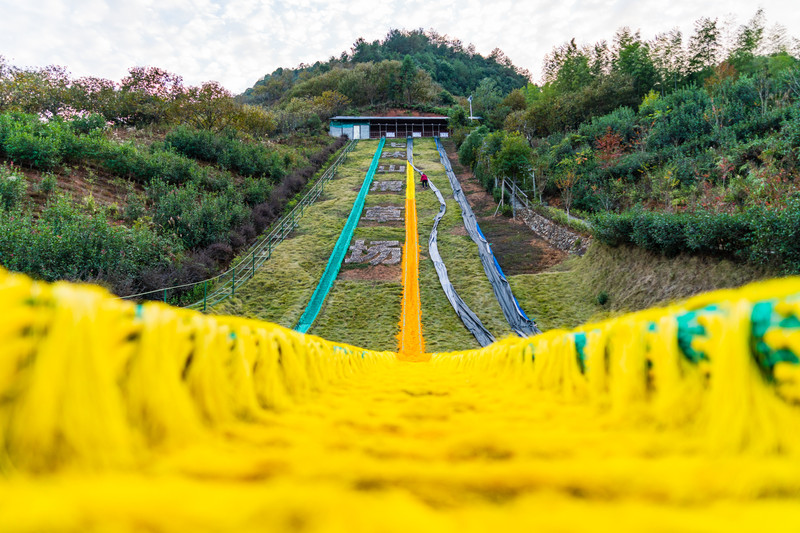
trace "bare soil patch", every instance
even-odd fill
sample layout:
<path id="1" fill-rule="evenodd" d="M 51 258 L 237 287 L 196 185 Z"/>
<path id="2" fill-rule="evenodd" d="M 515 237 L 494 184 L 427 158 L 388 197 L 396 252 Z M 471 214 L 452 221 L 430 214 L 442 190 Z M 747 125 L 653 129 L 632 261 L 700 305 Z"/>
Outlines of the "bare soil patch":
<path id="1" fill-rule="evenodd" d="M 461 226 L 456 226 L 450 229 L 449 233 L 453 235 L 462 236 L 468 236 L 468 233 L 466 229 L 463 225 L 459 225 Z"/>
<path id="2" fill-rule="evenodd" d="M 364 219 L 363 215 L 358 224 L 358 227 L 387 227 L 400 228 L 404 227 L 405 221 L 401 220 L 381 221 Z"/>
<path id="3" fill-rule="evenodd" d="M 494 216 L 497 205 L 492 196 L 486 192 L 479 181 L 469 169 L 460 164 L 452 141 L 443 143 L 467 199 L 472 207 L 482 231 L 492 245 L 492 249 L 506 275 L 530 274 L 544 271 L 564 261 L 569 255 L 553 247 L 532 232 L 528 226 L 520 219 L 515 220 L 501 215 Z"/>
<path id="4" fill-rule="evenodd" d="M 109 206 L 116 203 L 120 210 L 127 205 L 127 195 L 129 191 L 142 192 L 143 188 L 140 184 L 129 182 L 102 170 L 83 165 L 74 167 L 66 166 L 56 169 L 52 172 L 57 181 L 57 192 L 67 193 L 77 202 L 91 195 L 96 205 Z M 15 166 L 16 170 L 24 174 L 28 185 L 28 193 L 34 214 L 40 213 L 51 196 L 40 191 L 40 185 L 46 173 L 31 168 Z M 6 159 L 0 159 L 0 162 L 11 163 Z"/>
<path id="5" fill-rule="evenodd" d="M 374 266 L 370 265 L 364 266 L 358 266 L 347 268 L 343 267 L 340 274 L 340 278 L 345 280 L 362 281 L 384 281 L 401 282 L 402 270 L 401 265 L 378 265 Z"/>

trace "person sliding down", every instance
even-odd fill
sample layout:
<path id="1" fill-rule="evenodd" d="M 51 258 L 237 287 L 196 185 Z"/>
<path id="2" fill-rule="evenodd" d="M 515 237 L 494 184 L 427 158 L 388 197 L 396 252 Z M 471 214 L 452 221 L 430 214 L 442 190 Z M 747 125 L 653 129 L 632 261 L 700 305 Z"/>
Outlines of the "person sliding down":
<path id="1" fill-rule="evenodd" d="M 421 182 L 423 190 L 428 188 L 428 178 L 426 174 L 425 173 L 421 173 Z"/>

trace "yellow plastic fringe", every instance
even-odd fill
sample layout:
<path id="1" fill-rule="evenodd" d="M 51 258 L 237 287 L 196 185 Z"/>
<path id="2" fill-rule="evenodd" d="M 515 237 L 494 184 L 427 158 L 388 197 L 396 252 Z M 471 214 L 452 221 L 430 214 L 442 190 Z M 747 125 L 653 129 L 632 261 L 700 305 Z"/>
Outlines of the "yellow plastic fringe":
<path id="1" fill-rule="evenodd" d="M 433 355 L 429 364 L 399 362 L 395 355 L 339 345 L 262 322 L 203 315 L 154 303 L 138 307 L 90 286 L 39 283 L 0 270 L 0 529 L 2 533 L 112 531 L 206 532 L 229 531 L 594 531 L 797 531 L 800 524 L 800 401 L 798 364 L 784 359 L 768 369 L 756 363 L 751 326 L 754 305 L 770 301 L 772 315 L 762 341 L 772 350 L 799 353 L 800 279 L 781 280 L 703 295 L 676 306 L 633 314 L 570 331 L 553 331 L 528 339 L 506 339 L 481 350 Z M 696 313 L 691 343 L 698 356 L 694 363 L 678 343 L 687 313 Z"/>
<path id="2" fill-rule="evenodd" d="M 403 248 L 402 277 L 403 292 L 401 306 L 400 329 L 398 336 L 398 358 L 403 361 L 416 362 L 427 362 L 431 356 L 425 352 L 421 321 L 421 302 L 419 284 L 419 244 L 415 192 L 416 187 L 414 170 L 411 164 L 406 164 L 405 233 L 405 243 Z"/>

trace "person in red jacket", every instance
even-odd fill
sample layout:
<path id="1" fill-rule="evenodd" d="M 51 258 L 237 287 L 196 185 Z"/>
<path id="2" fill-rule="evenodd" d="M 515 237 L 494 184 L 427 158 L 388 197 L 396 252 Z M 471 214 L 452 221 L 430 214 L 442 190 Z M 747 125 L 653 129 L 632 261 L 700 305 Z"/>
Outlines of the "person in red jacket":
<path id="1" fill-rule="evenodd" d="M 423 190 L 428 188 L 428 178 L 426 174 L 425 173 L 421 173 L 421 182 Z"/>

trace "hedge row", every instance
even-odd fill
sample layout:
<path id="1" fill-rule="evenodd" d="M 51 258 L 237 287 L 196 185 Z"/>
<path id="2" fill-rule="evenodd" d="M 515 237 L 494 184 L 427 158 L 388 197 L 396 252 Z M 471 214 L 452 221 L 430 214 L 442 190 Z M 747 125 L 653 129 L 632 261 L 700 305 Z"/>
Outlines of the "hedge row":
<path id="1" fill-rule="evenodd" d="M 215 163 L 223 168 L 235 171 L 244 176 L 261 177 L 267 177 L 276 184 L 285 176 L 286 163 L 278 153 L 258 144 L 251 144 L 240 141 L 233 135 L 221 134 L 206 130 L 200 130 L 184 126 L 180 126 L 167 134 L 165 141 L 166 145 L 189 157 Z"/>
<path id="2" fill-rule="evenodd" d="M 182 248 L 175 238 L 160 235 L 144 224 L 129 228 L 113 223 L 102 210 L 92 213 L 85 212 L 65 196 L 58 196 L 37 216 L 20 209 L 0 210 L 0 264 L 11 270 L 23 272 L 48 281 L 60 279 L 77 280 L 105 280 L 113 285 L 141 286 L 144 269 L 169 265 Z"/>
<path id="3" fill-rule="evenodd" d="M 110 172 L 145 184 L 157 177 L 173 185 L 194 182 L 202 184 L 206 188 L 217 189 L 230 180 L 230 175 L 226 172 L 204 167 L 192 159 L 158 145 L 153 145 L 150 151 L 139 150 L 133 143 L 118 144 L 107 139 L 101 130 L 104 123 L 88 119 L 77 119 L 71 122 L 60 120 L 41 121 L 37 115 L 13 112 L 0 115 L 0 155 L 4 155 L 16 163 L 44 170 L 50 170 L 62 164 L 91 161 L 103 167 Z"/>
<path id="4" fill-rule="evenodd" d="M 621 214 L 603 213 L 593 218 L 593 233 L 599 241 L 611 246 L 630 244 L 671 257 L 683 252 L 707 255 L 773 265 L 788 273 L 800 273 L 800 200 L 792 199 L 785 210 L 753 208 L 741 213 L 730 214 L 705 211 L 688 214 L 674 214 L 637 210 Z"/>

